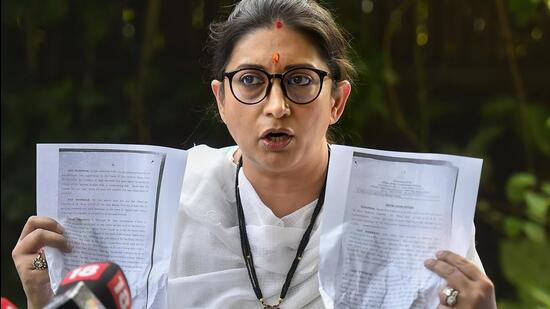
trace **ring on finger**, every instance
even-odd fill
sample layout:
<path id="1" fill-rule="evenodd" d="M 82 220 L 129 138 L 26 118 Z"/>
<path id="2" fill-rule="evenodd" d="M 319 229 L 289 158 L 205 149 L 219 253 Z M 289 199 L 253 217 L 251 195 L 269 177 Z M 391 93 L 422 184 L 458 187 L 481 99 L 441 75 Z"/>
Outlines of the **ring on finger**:
<path id="1" fill-rule="evenodd" d="M 455 306 L 457 302 L 457 299 L 459 294 L 458 290 L 455 289 L 448 286 L 446 286 L 442 291 L 443 295 L 445 295 L 445 304 L 451 307 Z"/>
<path id="2" fill-rule="evenodd" d="M 45 258 L 43 256 L 41 252 L 39 252 L 37 256 L 32 260 L 32 269 L 37 270 L 44 270 L 48 268 L 47 262 Z"/>

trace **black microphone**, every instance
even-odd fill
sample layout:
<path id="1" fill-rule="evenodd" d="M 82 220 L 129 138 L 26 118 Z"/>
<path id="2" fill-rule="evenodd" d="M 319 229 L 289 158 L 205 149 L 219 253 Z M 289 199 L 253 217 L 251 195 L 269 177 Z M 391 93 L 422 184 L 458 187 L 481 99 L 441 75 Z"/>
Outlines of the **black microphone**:
<path id="1" fill-rule="evenodd" d="M 121 269 L 117 264 L 110 262 L 99 262 L 85 265 L 77 268 L 69 272 L 62 281 L 58 289 L 54 298 L 44 309 L 131 309 L 131 293 L 126 278 Z"/>

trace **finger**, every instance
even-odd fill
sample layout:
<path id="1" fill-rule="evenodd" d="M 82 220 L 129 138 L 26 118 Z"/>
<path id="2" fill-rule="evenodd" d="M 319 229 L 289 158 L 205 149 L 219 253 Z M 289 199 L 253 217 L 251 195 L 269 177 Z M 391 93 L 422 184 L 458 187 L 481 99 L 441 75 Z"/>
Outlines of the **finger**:
<path id="1" fill-rule="evenodd" d="M 67 240 L 64 235 L 58 233 L 43 229 L 39 228 L 32 231 L 17 244 L 13 251 L 13 255 L 37 253 L 42 247 L 47 246 L 57 248 L 66 252 L 70 252 L 71 248 Z"/>
<path id="2" fill-rule="evenodd" d="M 474 281 L 479 280 L 485 276 L 482 273 L 477 267 L 477 266 L 465 258 L 450 251 L 440 251 L 436 253 L 436 257 L 440 260 L 444 261 L 453 266 L 457 268 L 470 279 Z"/>
<path id="3" fill-rule="evenodd" d="M 50 299 L 52 292 L 50 284 L 50 279 L 49 274 L 47 269 L 42 270 L 34 269 L 33 265 L 33 261 L 36 255 L 30 255 L 30 254 L 20 258 L 16 263 L 17 270 L 19 274 L 25 292 L 28 298 L 37 298 Z M 43 301 L 39 302 L 43 304 Z"/>
<path id="4" fill-rule="evenodd" d="M 33 231 L 39 228 L 63 234 L 64 230 L 62 226 L 57 222 L 53 219 L 49 217 L 41 216 L 31 216 L 27 221 L 20 235 L 19 240 L 20 241 Z"/>
<path id="5" fill-rule="evenodd" d="M 429 259 L 425 261 L 425 266 L 429 269 L 437 274 L 444 279 L 445 279 L 448 285 L 459 290 L 463 290 L 467 288 L 470 283 L 469 278 L 464 275 L 459 269 L 452 265 L 442 260 Z"/>

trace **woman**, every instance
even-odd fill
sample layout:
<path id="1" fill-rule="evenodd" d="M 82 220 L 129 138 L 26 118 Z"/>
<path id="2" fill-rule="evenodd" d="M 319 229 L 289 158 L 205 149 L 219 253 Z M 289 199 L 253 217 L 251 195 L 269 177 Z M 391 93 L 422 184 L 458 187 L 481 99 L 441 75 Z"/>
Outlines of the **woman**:
<path id="1" fill-rule="evenodd" d="M 346 39 L 328 11 L 312 1 L 298 0 L 244 0 L 238 4 L 227 20 L 211 26 L 211 44 L 214 77 L 211 86 L 221 118 L 238 146 L 219 150 L 201 146 L 190 150 L 169 274 L 168 289 L 170 307 L 225 307 L 254 308 L 270 305 L 279 305 L 283 308 L 322 307 L 317 278 L 318 267 L 319 221 L 317 217 L 322 205 L 329 155 L 327 131 L 342 115 L 350 93 L 353 69 L 348 59 L 348 47 Z M 32 268 L 32 261 L 39 249 L 46 245 L 70 251 L 61 226 L 51 218 L 30 217 L 12 254 L 28 300 L 28 308 L 39 308 L 52 297 L 47 271 Z M 474 263 L 450 252 L 443 252 L 434 260 L 426 260 L 426 267 L 443 277 L 454 290 L 441 291 L 441 306 L 453 305 L 457 308 L 496 308 L 492 283 Z M 470 260 L 478 256 L 472 247 Z"/>

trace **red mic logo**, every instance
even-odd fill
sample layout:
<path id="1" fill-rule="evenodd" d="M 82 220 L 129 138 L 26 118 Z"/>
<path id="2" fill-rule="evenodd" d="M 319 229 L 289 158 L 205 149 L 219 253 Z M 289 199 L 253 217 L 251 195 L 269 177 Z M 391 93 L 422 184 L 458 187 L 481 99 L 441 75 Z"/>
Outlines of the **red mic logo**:
<path id="1" fill-rule="evenodd" d="M 10 302 L 10 301 L 3 297 L 1 297 L 1 309 L 17 309 L 17 307 Z"/>
<path id="2" fill-rule="evenodd" d="M 77 281 L 86 280 L 98 280 L 101 276 L 104 271 L 110 264 L 108 263 L 95 263 L 93 264 L 89 264 L 75 269 L 68 273 L 62 281 L 61 285 L 66 285 Z"/>
<path id="3" fill-rule="evenodd" d="M 131 302 L 130 291 L 127 283 L 124 276 L 120 270 L 118 270 L 114 277 L 110 280 L 107 284 L 114 299 L 116 303 L 117 309 L 131 309 Z"/>

